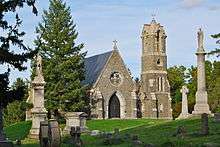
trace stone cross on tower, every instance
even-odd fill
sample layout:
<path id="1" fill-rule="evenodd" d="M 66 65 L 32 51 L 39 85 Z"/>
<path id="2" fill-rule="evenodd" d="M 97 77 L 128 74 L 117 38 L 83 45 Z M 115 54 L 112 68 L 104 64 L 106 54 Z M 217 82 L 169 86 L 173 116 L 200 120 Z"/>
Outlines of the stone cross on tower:
<path id="1" fill-rule="evenodd" d="M 197 55 L 197 86 L 196 99 L 196 103 L 194 107 L 194 112 L 193 110 L 192 114 L 196 115 L 204 113 L 211 114 L 211 111 L 209 110 L 208 99 L 206 88 L 205 64 L 205 57 L 206 53 L 203 46 L 204 33 L 203 32 L 200 28 L 197 34 L 198 34 L 198 47 L 196 55 Z"/>
<path id="2" fill-rule="evenodd" d="M 189 92 L 188 88 L 186 87 L 188 86 L 182 86 L 182 89 L 180 91 L 182 94 L 182 111 L 178 118 L 178 119 L 187 118 L 189 115 L 188 110 L 188 106 L 187 95 Z"/>

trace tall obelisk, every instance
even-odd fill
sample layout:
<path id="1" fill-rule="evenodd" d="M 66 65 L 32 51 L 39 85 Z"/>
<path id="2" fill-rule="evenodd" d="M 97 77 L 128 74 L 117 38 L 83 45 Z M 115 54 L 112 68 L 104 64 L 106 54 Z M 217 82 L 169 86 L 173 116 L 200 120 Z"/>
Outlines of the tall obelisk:
<path id="1" fill-rule="evenodd" d="M 206 88 L 206 84 L 205 69 L 205 57 L 206 53 L 203 46 L 204 34 L 200 27 L 198 33 L 198 48 L 196 53 L 197 57 L 197 86 L 196 99 L 196 103 L 194 107 L 194 112 L 193 110 L 192 114 L 196 114 L 195 115 L 204 113 L 211 114 L 211 111 L 209 110 L 208 99 Z"/>

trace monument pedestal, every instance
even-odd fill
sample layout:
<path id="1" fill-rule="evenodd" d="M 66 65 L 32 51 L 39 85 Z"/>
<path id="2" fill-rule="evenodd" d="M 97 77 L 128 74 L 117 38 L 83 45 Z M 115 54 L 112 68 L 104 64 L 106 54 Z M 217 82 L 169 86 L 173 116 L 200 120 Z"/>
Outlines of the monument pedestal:
<path id="1" fill-rule="evenodd" d="M 39 139 L 40 123 L 42 121 L 48 120 L 47 119 L 47 111 L 45 110 L 41 110 L 43 111 L 36 110 L 36 108 L 33 108 L 32 111 L 32 127 L 29 134 L 29 138 L 35 139 Z"/>
<path id="2" fill-rule="evenodd" d="M 207 92 L 205 91 L 206 92 L 202 91 L 197 91 L 196 94 L 196 100 L 198 100 L 195 105 L 194 107 L 194 111 L 191 113 L 194 115 L 200 115 L 204 113 L 209 114 L 211 114 L 211 112 L 209 108 L 209 106 L 207 102 Z"/>
<path id="3" fill-rule="evenodd" d="M 185 114 L 181 113 L 178 117 L 177 119 L 185 119 L 190 117 L 192 115 L 188 114 Z"/>

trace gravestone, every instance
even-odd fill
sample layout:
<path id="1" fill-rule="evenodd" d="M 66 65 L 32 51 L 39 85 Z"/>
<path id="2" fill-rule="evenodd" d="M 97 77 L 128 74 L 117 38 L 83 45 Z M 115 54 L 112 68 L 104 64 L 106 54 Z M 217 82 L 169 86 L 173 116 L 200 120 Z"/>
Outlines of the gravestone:
<path id="1" fill-rule="evenodd" d="M 92 130 L 90 134 L 92 136 L 98 136 L 100 133 L 100 131 L 98 130 Z"/>
<path id="2" fill-rule="evenodd" d="M 177 130 L 176 131 L 173 136 L 178 137 L 184 138 L 185 137 L 187 132 L 185 127 L 183 126 L 178 126 Z"/>
<path id="3" fill-rule="evenodd" d="M 134 135 L 132 138 L 132 147 L 138 147 L 142 145 L 143 143 L 143 142 L 139 140 L 137 135 Z"/>
<path id="4" fill-rule="evenodd" d="M 220 113 L 215 113 L 214 116 L 214 120 L 215 122 L 219 122 L 220 124 Z"/>
<path id="5" fill-rule="evenodd" d="M 82 112 L 67 112 L 66 114 L 65 112 L 66 125 L 63 131 L 65 135 L 66 134 L 69 134 L 70 130 L 71 132 L 71 127 L 81 126 L 80 127 L 81 131 L 85 131 L 87 129 L 86 124 L 86 119 L 88 115 L 86 113 Z"/>
<path id="6" fill-rule="evenodd" d="M 40 122 L 40 130 L 39 137 L 40 143 L 40 147 L 49 147 L 49 143 L 48 132 L 48 121 L 44 121 Z"/>
<path id="7" fill-rule="evenodd" d="M 180 91 L 182 94 L 182 109 L 181 113 L 178 118 L 179 119 L 183 119 L 188 118 L 189 115 L 188 110 L 188 104 L 187 95 L 189 91 L 187 87 L 188 86 L 182 86 L 182 89 Z"/>
<path id="8" fill-rule="evenodd" d="M 40 124 L 40 130 L 39 137 L 40 143 L 40 147 L 60 147 L 61 141 L 60 128 L 59 130 L 58 122 L 55 120 L 49 120 L 49 122 L 47 121 L 42 121 Z"/>
<path id="9" fill-rule="evenodd" d="M 119 134 L 119 130 L 120 129 L 116 128 L 114 130 L 114 135 L 118 136 Z"/>
<path id="10" fill-rule="evenodd" d="M 60 147 L 61 141 L 60 129 L 57 121 L 55 120 L 50 120 L 48 124 L 48 135 L 50 147 Z"/>
<path id="11" fill-rule="evenodd" d="M 201 135 L 208 135 L 209 133 L 208 120 L 208 114 L 204 113 L 201 115 Z"/>
<path id="12" fill-rule="evenodd" d="M 81 134 L 81 130 L 80 126 L 75 126 L 77 127 L 71 127 L 71 131 L 70 132 L 72 144 L 77 147 L 81 147 L 82 145 L 83 144 L 81 139 L 80 138 Z"/>

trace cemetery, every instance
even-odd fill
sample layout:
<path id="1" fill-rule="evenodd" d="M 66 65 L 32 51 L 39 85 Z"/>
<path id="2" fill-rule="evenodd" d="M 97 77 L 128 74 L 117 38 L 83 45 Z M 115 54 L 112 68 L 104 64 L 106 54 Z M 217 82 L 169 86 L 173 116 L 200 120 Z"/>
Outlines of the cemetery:
<path id="1" fill-rule="evenodd" d="M 101 147 L 105 146 L 128 147 L 220 147 L 220 62 L 214 58 L 210 60 L 210 56 L 216 55 L 218 60 L 220 53 L 218 47 L 214 50 L 207 49 L 207 28 L 199 27 L 190 35 L 194 37 L 190 43 L 197 45 L 191 51 L 194 55 L 192 60 L 196 65 L 190 63 L 190 67 L 180 65 L 168 66 L 168 49 L 167 40 L 168 34 L 165 26 L 158 22 L 153 14 L 150 22 L 142 24 L 142 29 L 140 35 L 140 66 L 138 75 L 133 73 L 129 68 L 122 55 L 117 40 L 113 40 L 113 45 L 111 50 L 103 53 L 87 56 L 89 49 L 85 51 L 85 44 L 77 40 L 79 34 L 72 16 L 71 8 L 65 0 L 51 0 L 47 3 L 49 8 L 43 11 L 36 6 L 36 2 L 31 0 L 25 1 L 7 1 L 3 0 L 0 4 L 0 27 L 3 31 L 0 37 L 0 62 L 2 69 L 0 75 L 0 147 Z M 19 31 L 22 21 L 16 9 L 28 9 L 22 5 L 32 8 L 32 13 L 37 16 L 40 11 L 42 19 L 36 27 L 34 45 L 33 49 L 27 46 L 22 38 L 26 33 Z M 13 83 L 10 76 L 11 70 L 18 72 L 28 70 L 30 77 L 25 80 L 16 75 L 17 79 Z M 15 13 L 15 25 L 11 24 L 7 16 Z M 211 39 L 217 39 L 216 44 L 220 44 L 220 34 L 213 34 Z M 177 59 L 182 61 L 183 56 Z M 190 2 L 184 0 L 183 3 Z"/>

